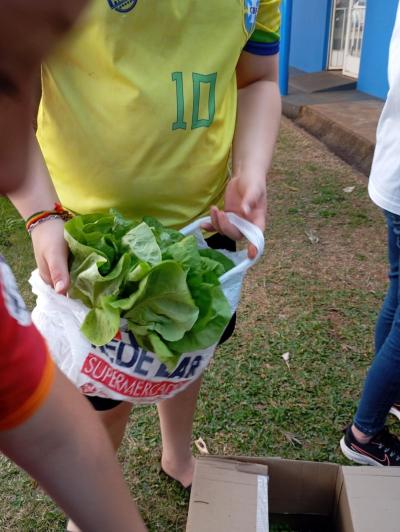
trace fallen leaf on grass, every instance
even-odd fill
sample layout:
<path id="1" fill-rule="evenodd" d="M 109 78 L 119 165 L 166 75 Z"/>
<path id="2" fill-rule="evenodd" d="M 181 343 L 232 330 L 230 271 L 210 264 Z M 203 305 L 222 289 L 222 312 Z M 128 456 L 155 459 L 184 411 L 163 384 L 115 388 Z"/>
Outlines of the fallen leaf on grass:
<path id="1" fill-rule="evenodd" d="M 206 444 L 204 440 L 200 437 L 194 442 L 201 455 L 203 455 L 204 456 L 209 454 L 209 452 Z"/>
<path id="2" fill-rule="evenodd" d="M 343 187 L 343 192 L 348 193 L 354 192 L 353 191 L 355 188 L 355 186 L 349 186 L 344 188 Z"/>
<path id="3" fill-rule="evenodd" d="M 289 361 L 290 357 L 290 353 L 289 352 L 285 352 L 282 356 L 282 357 L 286 364 L 289 370 L 290 370 L 290 365 Z"/>
<path id="4" fill-rule="evenodd" d="M 299 190 L 298 188 L 287 184 L 288 183 L 283 182 L 283 185 L 291 191 L 296 192 L 300 191 Z"/>
<path id="5" fill-rule="evenodd" d="M 312 229 L 308 230 L 306 230 L 305 233 L 312 244 L 315 244 L 319 242 L 319 238 L 317 235 L 316 231 Z"/>
<path id="6" fill-rule="evenodd" d="M 301 440 L 294 434 L 290 432 L 287 432 L 283 431 L 283 434 L 290 444 L 294 446 L 302 446 L 303 444 Z"/>
<path id="7" fill-rule="evenodd" d="M 357 352 L 357 348 L 353 346 L 346 344 L 342 344 L 341 349 L 342 347 L 342 350 L 346 351 Z"/>

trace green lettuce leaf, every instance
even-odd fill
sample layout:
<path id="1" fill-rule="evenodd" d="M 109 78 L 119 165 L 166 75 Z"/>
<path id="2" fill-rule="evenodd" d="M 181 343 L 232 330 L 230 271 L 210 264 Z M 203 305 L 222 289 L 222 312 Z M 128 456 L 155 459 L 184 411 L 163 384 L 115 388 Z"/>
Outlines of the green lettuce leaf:
<path id="1" fill-rule="evenodd" d="M 155 237 L 160 248 L 162 253 L 171 245 L 183 239 L 184 235 L 178 231 L 168 228 L 164 227 L 158 220 L 152 217 L 144 216 L 143 220 L 152 230 Z"/>
<path id="2" fill-rule="evenodd" d="M 166 340 L 174 341 L 183 337 L 185 333 L 192 328 L 198 317 L 199 311 L 194 303 L 186 281 L 186 274 L 180 265 L 173 261 L 164 261 L 153 268 L 145 278 L 139 284 L 139 289 L 126 300 L 120 300 L 111 304 L 116 308 L 121 308 L 125 310 L 123 317 L 127 319 L 130 330 L 135 334 L 135 328 L 140 328 L 140 335 L 143 335 L 143 326 L 148 331 L 155 331 Z"/>
<path id="3" fill-rule="evenodd" d="M 155 237 L 150 227 L 145 223 L 143 222 L 128 231 L 122 238 L 122 245 L 129 249 L 129 251 L 141 261 L 154 265 L 160 263 L 162 258 L 160 249 L 158 245 Z"/>
<path id="4" fill-rule="evenodd" d="M 132 257 L 127 253 L 121 256 L 115 267 L 106 275 L 102 275 L 99 268 L 99 264 L 101 264 L 102 257 L 93 252 L 81 262 L 77 261 L 73 262 L 70 272 L 71 278 L 71 286 L 69 292 L 69 296 L 82 300 L 89 308 L 98 306 L 99 297 L 111 295 L 118 296 L 123 287 L 127 275 L 131 267 Z"/>
<path id="5" fill-rule="evenodd" d="M 81 328 L 82 333 L 86 336 L 91 343 L 98 346 L 104 345 L 111 341 L 115 336 L 119 329 L 120 323 L 120 314 L 119 310 L 114 308 L 109 304 L 112 299 L 104 296 L 100 302 L 101 306 L 93 308 L 87 314 Z"/>
<path id="6" fill-rule="evenodd" d="M 115 241 L 109 234 L 113 224 L 113 217 L 100 214 L 89 214 L 91 215 L 76 216 L 65 224 L 65 237 L 72 253 L 78 260 L 82 260 L 89 255 L 93 251 L 108 259 L 102 263 L 101 269 L 102 273 L 107 273 L 111 269 L 116 257 L 118 250 Z"/>
<path id="7" fill-rule="evenodd" d="M 220 263 L 223 269 L 223 273 L 225 273 L 231 269 L 235 266 L 234 262 L 228 257 L 219 251 L 214 249 L 208 248 L 199 249 L 199 253 L 201 257 L 207 258 L 219 263 Z"/>
<path id="8" fill-rule="evenodd" d="M 192 352 L 200 349 L 204 349 L 218 342 L 231 318 L 232 314 L 230 306 L 220 286 L 211 286 L 203 284 L 200 289 L 192 292 L 194 300 L 199 309 L 199 319 L 190 331 L 186 332 L 182 339 L 172 342 L 167 340 L 166 344 L 170 350 L 177 353 Z"/>
<path id="9" fill-rule="evenodd" d="M 185 270 L 198 270 L 201 266 L 201 257 L 197 246 L 197 242 L 194 236 L 190 235 L 183 238 L 179 241 L 168 246 L 163 254 L 163 259 L 166 260 L 170 259 L 175 261 L 182 265 Z"/>
<path id="10" fill-rule="evenodd" d="M 135 263 L 133 269 L 128 273 L 127 277 L 127 281 L 130 282 L 137 282 L 144 278 L 150 271 L 152 267 L 147 263 L 142 261 L 137 264 L 137 266 Z"/>
<path id="11" fill-rule="evenodd" d="M 110 215 L 112 215 L 114 220 L 113 222 L 112 233 L 113 237 L 115 238 L 117 242 L 121 241 L 123 236 L 131 229 L 136 226 L 139 222 L 127 219 L 116 209 L 110 209 Z"/>

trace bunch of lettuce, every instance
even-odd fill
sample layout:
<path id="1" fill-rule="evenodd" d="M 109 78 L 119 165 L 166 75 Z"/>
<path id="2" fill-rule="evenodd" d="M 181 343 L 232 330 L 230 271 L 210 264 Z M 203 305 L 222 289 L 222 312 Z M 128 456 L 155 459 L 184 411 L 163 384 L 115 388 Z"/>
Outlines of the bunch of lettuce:
<path id="1" fill-rule="evenodd" d="M 166 228 L 154 218 L 146 217 L 141 222 L 128 220 L 114 209 L 108 214 L 92 214 L 73 217 L 65 226 L 65 236 L 71 252 L 70 274 L 71 278 L 70 296 L 81 301 L 90 309 L 80 330 L 93 345 L 105 345 L 114 337 L 120 326 L 121 317 L 127 320 L 128 327 L 140 346 L 155 353 L 161 361 L 170 368 L 175 366 L 181 354 L 209 347 L 218 341 L 230 319 L 231 311 L 220 285 L 219 277 L 234 266 L 231 260 L 216 250 L 198 248 L 196 239 L 193 235 L 183 236 L 180 232 Z"/>

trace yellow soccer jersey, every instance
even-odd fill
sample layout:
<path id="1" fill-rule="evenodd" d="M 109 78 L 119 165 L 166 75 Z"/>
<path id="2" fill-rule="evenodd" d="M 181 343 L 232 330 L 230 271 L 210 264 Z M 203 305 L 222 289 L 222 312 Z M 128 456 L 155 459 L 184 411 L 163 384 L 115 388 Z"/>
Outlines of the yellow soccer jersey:
<path id="1" fill-rule="evenodd" d="M 212 204 L 221 204 L 227 177 L 227 163 L 235 126 L 237 94 L 235 68 L 242 50 L 263 55 L 276 54 L 279 46 L 279 0 L 93 0 L 91 6 L 70 35 L 62 43 L 42 69 L 42 99 L 38 119 L 38 138 L 49 170 L 63 205 L 78 213 L 105 211 L 113 206 L 129 217 L 155 216 L 168 226 L 180 227 L 207 213 Z"/>

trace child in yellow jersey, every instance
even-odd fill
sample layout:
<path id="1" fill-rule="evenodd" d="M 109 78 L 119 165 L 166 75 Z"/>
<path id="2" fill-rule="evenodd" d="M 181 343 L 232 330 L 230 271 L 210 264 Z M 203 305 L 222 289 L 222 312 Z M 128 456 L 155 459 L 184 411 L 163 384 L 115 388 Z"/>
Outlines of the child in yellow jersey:
<path id="1" fill-rule="evenodd" d="M 76 27 L 42 67 L 42 99 L 39 111 L 37 139 L 32 138 L 30 182 L 11 196 L 24 218 L 37 211 L 51 209 L 57 200 L 76 213 L 106 211 L 113 206 L 129 217 L 154 216 L 168 226 L 179 228 L 211 211 L 212 224 L 205 228 L 237 241 L 242 236 L 228 222 L 224 211 L 233 211 L 265 229 L 266 179 L 278 130 L 281 110 L 277 78 L 277 54 L 279 46 L 279 0 L 162 0 L 94 0 Z M 190 448 L 192 423 L 200 381 L 187 390 L 158 406 L 163 442 L 162 469 L 185 486 L 192 484 L 193 460 Z M 68 288 L 67 250 L 63 237 L 63 222 L 57 219 L 39 225 L 31 232 L 34 249 L 41 276 L 62 294 Z M 126 403 L 111 408 L 98 403 L 97 409 L 107 408 L 101 414 L 116 447 L 120 444 L 130 408 Z M 232 147 L 232 171 L 228 173 L 228 160 Z"/>

